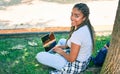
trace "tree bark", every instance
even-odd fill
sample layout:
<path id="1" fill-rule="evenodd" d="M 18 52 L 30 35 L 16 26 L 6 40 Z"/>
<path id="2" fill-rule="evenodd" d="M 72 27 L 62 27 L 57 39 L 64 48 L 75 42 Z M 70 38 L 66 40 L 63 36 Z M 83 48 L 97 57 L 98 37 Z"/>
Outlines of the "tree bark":
<path id="1" fill-rule="evenodd" d="M 111 38 L 110 43 L 110 47 L 109 47 L 107 55 L 104 63 L 101 71 L 100 74 L 120 74 L 120 0 L 119 0 L 118 5 L 116 16 L 113 29 Z"/>

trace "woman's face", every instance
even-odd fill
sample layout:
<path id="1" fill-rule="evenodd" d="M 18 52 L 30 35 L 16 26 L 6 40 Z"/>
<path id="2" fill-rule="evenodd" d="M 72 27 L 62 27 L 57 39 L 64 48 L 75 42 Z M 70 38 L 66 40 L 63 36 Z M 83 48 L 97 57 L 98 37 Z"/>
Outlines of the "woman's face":
<path id="1" fill-rule="evenodd" d="M 71 14 L 71 25 L 77 27 L 85 20 L 85 18 L 82 12 L 76 8 L 73 8 Z"/>

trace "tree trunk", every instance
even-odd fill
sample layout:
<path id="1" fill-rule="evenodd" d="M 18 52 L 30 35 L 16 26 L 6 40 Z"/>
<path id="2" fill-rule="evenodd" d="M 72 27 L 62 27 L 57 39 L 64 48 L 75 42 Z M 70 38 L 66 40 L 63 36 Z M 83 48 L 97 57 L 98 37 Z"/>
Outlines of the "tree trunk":
<path id="1" fill-rule="evenodd" d="M 113 29 L 110 43 L 110 47 L 109 47 L 107 55 L 104 63 L 100 74 L 120 74 L 120 0 L 119 0 L 118 5 L 116 16 Z"/>

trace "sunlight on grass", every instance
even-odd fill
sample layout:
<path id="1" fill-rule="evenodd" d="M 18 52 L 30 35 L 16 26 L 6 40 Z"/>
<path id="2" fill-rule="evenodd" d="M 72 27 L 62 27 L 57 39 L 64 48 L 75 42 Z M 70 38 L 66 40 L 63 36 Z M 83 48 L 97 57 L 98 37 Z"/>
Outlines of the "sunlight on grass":
<path id="1" fill-rule="evenodd" d="M 8 51 L 4 51 L 4 50 L 0 52 L 1 54 L 2 55 L 4 56 L 10 53 Z"/>

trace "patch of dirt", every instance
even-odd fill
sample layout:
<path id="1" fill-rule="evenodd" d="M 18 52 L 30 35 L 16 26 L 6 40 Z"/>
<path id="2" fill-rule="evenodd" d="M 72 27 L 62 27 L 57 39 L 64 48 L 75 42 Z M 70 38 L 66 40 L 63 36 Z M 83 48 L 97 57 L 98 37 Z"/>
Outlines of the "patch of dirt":
<path id="1" fill-rule="evenodd" d="M 13 29 L 9 30 L 11 29 L 7 30 L 0 30 L 0 34 L 8 34 L 21 33 L 26 33 L 39 32 L 60 32 L 61 30 L 61 32 L 65 31 L 69 31 L 71 29 L 68 27 L 52 27 L 48 28 L 34 28 L 20 29 Z"/>

